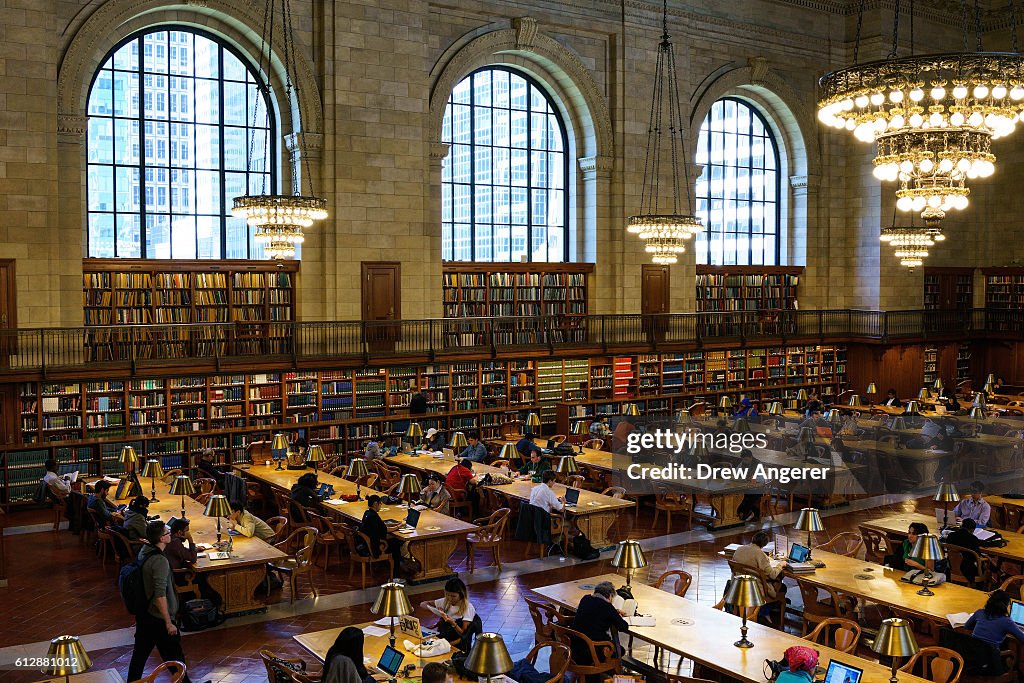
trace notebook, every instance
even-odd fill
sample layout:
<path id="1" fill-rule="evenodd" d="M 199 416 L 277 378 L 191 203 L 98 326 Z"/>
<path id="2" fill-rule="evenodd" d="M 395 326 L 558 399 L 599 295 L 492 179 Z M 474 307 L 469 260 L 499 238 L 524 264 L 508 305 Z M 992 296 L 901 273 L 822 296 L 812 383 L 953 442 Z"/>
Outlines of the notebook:
<path id="1" fill-rule="evenodd" d="M 385 647 L 377 666 L 392 677 L 396 676 L 404 659 L 404 654 L 389 645 Z"/>
<path id="2" fill-rule="evenodd" d="M 1024 626 L 1024 602 L 1015 600 L 1011 601 L 1010 614 L 1011 619 L 1019 626 Z"/>
<path id="3" fill-rule="evenodd" d="M 833 659 L 830 662 L 825 674 L 824 683 L 859 683 L 863 673 L 862 669 Z"/>
<path id="4" fill-rule="evenodd" d="M 403 633 L 413 638 L 422 639 L 433 637 L 439 634 L 435 631 L 423 628 L 419 619 L 413 616 L 402 616 L 398 622 L 399 630 Z"/>
<path id="5" fill-rule="evenodd" d="M 569 507 L 574 507 L 578 504 L 580 496 L 580 489 L 576 488 L 567 488 L 565 494 L 565 505 Z"/>

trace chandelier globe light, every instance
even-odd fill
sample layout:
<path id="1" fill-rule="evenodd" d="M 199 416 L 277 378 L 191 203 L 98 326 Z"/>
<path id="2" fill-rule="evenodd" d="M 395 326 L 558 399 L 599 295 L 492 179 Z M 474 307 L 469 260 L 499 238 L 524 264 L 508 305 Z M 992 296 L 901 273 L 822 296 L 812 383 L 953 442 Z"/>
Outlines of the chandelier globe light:
<path id="1" fill-rule="evenodd" d="M 938 242 L 945 241 L 945 235 L 941 232 L 939 212 L 926 213 L 925 226 L 914 226 L 912 220 L 909 226 L 897 226 L 894 212 L 893 226 L 881 229 L 880 240 L 895 249 L 894 255 L 899 259 L 902 266 L 909 268 L 912 272 L 914 268 L 922 266 L 925 260 L 929 255 L 929 251 Z"/>
<path id="2" fill-rule="evenodd" d="M 685 242 L 704 229 L 692 206 L 692 200 L 685 199 L 683 193 L 692 198 L 689 176 L 689 158 L 686 153 L 673 44 L 668 31 L 667 0 L 663 0 L 662 34 L 659 42 L 646 148 L 640 212 L 627 219 L 627 232 L 636 235 L 646 243 L 645 251 L 650 254 L 654 263 L 673 264 L 678 261 L 678 254 L 685 252 Z M 672 200 L 671 211 L 663 210 L 660 204 L 661 179 L 671 182 Z M 662 141 L 667 135 L 670 152 L 664 155 Z M 664 165 L 669 165 L 667 172 L 662 170 Z M 679 171 L 682 167 L 682 181 Z"/>
<path id="3" fill-rule="evenodd" d="M 969 204 L 969 180 L 991 176 L 997 159 L 991 150 L 991 141 L 1012 134 L 1024 110 L 1024 56 L 1018 52 L 1015 0 L 1010 0 L 1013 52 L 982 52 L 980 6 L 975 2 L 976 52 L 968 51 L 968 16 L 966 0 L 962 0 L 963 52 L 913 56 L 913 2 L 910 6 L 911 56 L 897 57 L 901 1 L 896 0 L 891 52 L 886 59 L 859 64 L 858 58 L 865 1 L 861 0 L 854 55 L 855 65 L 821 76 L 817 118 L 826 126 L 851 132 L 857 140 L 877 144 L 873 175 L 882 182 L 898 182 L 897 209 L 940 218 L 949 210 L 964 210 Z"/>
<path id="4" fill-rule="evenodd" d="M 304 229 L 328 217 L 326 199 L 315 196 L 312 187 L 312 176 L 310 172 L 303 125 L 298 134 L 300 147 L 299 154 L 306 173 L 301 173 L 300 163 L 293 161 L 291 194 L 272 194 L 267 187 L 267 175 L 262 173 L 263 185 L 260 194 L 247 194 L 233 198 L 232 216 L 245 220 L 254 231 L 254 240 L 265 245 L 265 253 L 270 259 L 280 260 L 294 258 L 297 245 L 304 243 Z M 270 85 L 269 70 L 273 36 L 278 20 L 283 40 L 285 87 L 285 100 L 299 99 L 299 89 L 292 76 L 297 71 L 290 0 L 266 0 L 259 60 L 260 86 L 269 98 Z M 256 136 L 251 136 L 246 167 L 251 169 Z M 302 196 L 301 185 L 302 174 L 309 177 L 310 195 Z M 269 134 L 263 137 L 264 158 L 268 158 Z M 259 106 L 253 112 L 254 128 Z"/>

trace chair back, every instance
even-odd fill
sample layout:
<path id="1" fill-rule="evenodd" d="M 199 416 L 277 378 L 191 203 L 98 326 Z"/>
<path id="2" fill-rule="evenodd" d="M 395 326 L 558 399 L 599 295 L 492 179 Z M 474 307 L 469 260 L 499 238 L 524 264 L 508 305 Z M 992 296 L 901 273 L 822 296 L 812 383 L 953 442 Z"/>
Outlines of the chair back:
<path id="1" fill-rule="evenodd" d="M 823 544 L 816 546 L 815 548 L 847 557 L 856 557 L 864 545 L 863 539 L 861 535 L 854 532 L 842 532 Z"/>
<path id="2" fill-rule="evenodd" d="M 845 653 L 854 653 L 858 645 L 861 634 L 861 626 L 854 621 L 847 619 L 835 617 L 823 619 L 810 634 L 803 636 L 805 640 L 833 648 Z"/>
<path id="3" fill-rule="evenodd" d="M 267 672 L 269 683 L 292 683 L 292 673 L 305 671 L 306 667 L 306 663 L 303 659 L 281 657 L 267 649 L 260 649 L 259 654 L 265 665 Z"/>
<path id="4" fill-rule="evenodd" d="M 551 677 L 543 683 L 561 683 L 568 669 L 571 657 L 570 650 L 564 643 L 553 642 L 539 642 L 532 648 L 526 656 L 526 660 L 532 665 L 536 665 L 538 656 L 543 649 L 549 648 L 547 660 Z"/>
<path id="5" fill-rule="evenodd" d="M 558 642 L 568 647 L 572 655 L 567 669 L 578 676 L 583 676 L 600 674 L 610 671 L 621 672 L 621 659 L 617 656 L 615 643 L 611 641 L 593 641 L 585 634 L 559 623 L 553 624 Z"/>
<path id="6" fill-rule="evenodd" d="M 213 493 L 216 488 L 216 480 L 212 478 L 198 478 L 196 481 L 198 495 L 204 493 L 209 494 Z"/>
<path id="7" fill-rule="evenodd" d="M 137 556 L 139 547 L 138 543 L 133 544 L 130 539 L 114 527 L 107 527 L 107 531 L 110 535 L 113 542 L 115 553 L 121 562 L 126 564 L 135 560 Z"/>
<path id="8" fill-rule="evenodd" d="M 885 538 L 879 533 L 861 526 L 859 529 L 861 538 L 865 548 L 865 560 L 879 564 L 884 563 L 885 551 Z"/>
<path id="9" fill-rule="evenodd" d="M 479 543 L 497 543 L 502 539 L 508 520 L 511 511 L 510 508 L 504 507 L 498 509 L 488 517 L 473 521 L 476 523 L 482 522 L 483 524 L 479 529 L 473 532 Z"/>
<path id="10" fill-rule="evenodd" d="M 1024 507 L 1015 504 L 1007 503 L 1003 503 L 1004 525 L 1004 530 L 1015 531 L 1024 523 Z"/>
<path id="11" fill-rule="evenodd" d="M 1018 574 L 1006 578 L 998 588 L 1009 594 L 1011 598 L 1018 599 L 1024 596 L 1024 589 L 1021 588 L 1024 586 L 1024 575 Z"/>
<path id="12" fill-rule="evenodd" d="M 605 489 L 601 492 L 602 495 L 609 496 L 613 498 L 620 499 L 624 498 L 626 491 L 624 487 L 618 486 L 612 486 Z"/>
<path id="13" fill-rule="evenodd" d="M 535 626 L 535 642 L 540 643 L 556 640 L 556 635 L 553 625 L 559 621 L 559 615 L 557 609 L 551 604 L 529 597 L 524 597 L 530 614 Z"/>
<path id="14" fill-rule="evenodd" d="M 658 579 L 655 585 L 657 589 L 667 588 L 673 590 L 676 596 L 684 597 L 692 582 L 692 575 L 685 571 L 681 570 L 671 570 L 662 574 Z"/>
<path id="15" fill-rule="evenodd" d="M 581 446 L 586 449 L 598 450 L 602 450 L 604 445 L 604 440 L 597 438 L 586 440 Z"/>
<path id="16" fill-rule="evenodd" d="M 935 683 L 957 683 L 964 668 L 964 658 L 954 650 L 945 647 L 933 646 L 924 646 L 899 670 L 927 679 Z"/>
<path id="17" fill-rule="evenodd" d="M 964 560 L 970 558 L 973 562 L 976 571 L 975 576 L 985 577 L 988 563 L 987 559 L 975 551 L 955 544 L 946 543 L 945 547 L 949 568 L 949 580 L 954 583 L 971 586 L 976 583 L 963 572 L 962 568 Z"/>
<path id="18" fill-rule="evenodd" d="M 284 516 L 275 516 L 266 520 L 266 523 L 271 527 L 274 532 L 274 536 L 268 541 L 272 544 L 277 542 L 282 539 L 282 534 L 288 526 L 289 522 L 288 518 Z"/>

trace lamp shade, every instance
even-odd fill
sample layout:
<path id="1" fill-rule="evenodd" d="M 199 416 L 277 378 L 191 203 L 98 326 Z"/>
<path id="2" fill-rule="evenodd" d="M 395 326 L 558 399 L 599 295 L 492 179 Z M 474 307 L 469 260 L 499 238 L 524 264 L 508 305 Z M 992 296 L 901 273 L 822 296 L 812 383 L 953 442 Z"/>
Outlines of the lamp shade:
<path id="1" fill-rule="evenodd" d="M 637 404 L 631 402 L 623 405 L 622 414 L 628 416 L 639 416 L 640 412 Z"/>
<path id="2" fill-rule="evenodd" d="M 204 511 L 204 516 L 213 517 L 229 517 L 231 513 L 230 503 L 225 495 L 214 495 L 209 498 Z"/>
<path id="3" fill-rule="evenodd" d="M 746 434 L 750 433 L 750 427 L 748 419 L 744 417 L 738 417 L 734 422 L 734 432 L 741 434 Z"/>
<path id="4" fill-rule="evenodd" d="M 306 454 L 306 459 L 308 462 L 317 463 L 324 461 L 326 457 L 321 445 L 317 444 L 313 444 L 308 447 Z"/>
<path id="5" fill-rule="evenodd" d="M 457 431 L 452 434 L 452 438 L 450 444 L 453 450 L 460 451 L 468 446 L 468 442 L 464 433 L 460 431 Z"/>
<path id="6" fill-rule="evenodd" d="M 556 467 L 556 472 L 563 474 L 573 474 L 578 473 L 579 469 L 574 456 L 565 455 L 567 456 L 561 456 Z"/>
<path id="7" fill-rule="evenodd" d="M 946 554 L 943 547 L 939 542 L 939 536 L 928 533 L 919 535 L 913 547 L 909 556 L 925 560 L 941 560 L 946 558 Z"/>
<path id="8" fill-rule="evenodd" d="M 513 669 L 513 663 L 501 635 L 493 632 L 485 632 L 478 636 L 465 661 L 465 667 L 470 671 L 480 676 L 494 676 L 507 673 Z"/>
<path id="9" fill-rule="evenodd" d="M 810 427 L 801 427 L 798 436 L 798 443 L 809 443 L 814 441 L 814 430 Z"/>
<path id="10" fill-rule="evenodd" d="M 800 389 L 797 393 L 797 400 L 804 401 L 808 400 L 808 394 L 806 389 Z"/>
<path id="11" fill-rule="evenodd" d="M 918 647 L 910 624 L 907 620 L 900 618 L 890 618 L 882 621 L 876 637 L 871 648 L 875 653 L 888 657 L 908 657 L 918 653 Z"/>
<path id="12" fill-rule="evenodd" d="M 579 420 L 573 423 L 571 433 L 575 435 L 585 435 L 589 433 L 588 425 L 584 420 Z"/>
<path id="13" fill-rule="evenodd" d="M 273 436 L 271 447 L 272 450 L 287 450 L 289 446 L 287 438 L 283 433 L 278 433 Z"/>
<path id="14" fill-rule="evenodd" d="M 920 413 L 919 402 L 911 400 L 906 403 L 905 407 L 904 412 L 909 415 L 916 415 Z"/>
<path id="15" fill-rule="evenodd" d="M 180 475 L 175 477 L 171 484 L 170 491 L 170 495 L 193 495 L 197 490 L 192 481 L 188 475 Z"/>
<path id="16" fill-rule="evenodd" d="M 944 387 L 944 385 L 941 379 L 942 378 L 936 378 L 934 382 L 933 387 L 937 390 L 942 390 Z"/>
<path id="17" fill-rule="evenodd" d="M 718 404 L 718 408 L 728 409 L 732 407 L 732 402 L 729 396 L 726 395 L 721 397 Z"/>
<path id="18" fill-rule="evenodd" d="M 133 446 L 129 445 L 126 445 L 122 447 L 120 455 L 120 461 L 127 465 L 136 463 L 138 459 L 136 452 Z"/>
<path id="19" fill-rule="evenodd" d="M 395 582 L 384 583 L 371 608 L 371 613 L 389 617 L 399 617 L 411 614 L 413 610 L 403 585 Z"/>
<path id="20" fill-rule="evenodd" d="M 40 670 L 44 673 L 51 676 L 69 676 L 85 672 L 92 666 L 92 662 L 78 636 L 68 635 L 61 635 L 51 640 L 48 648 L 47 659 L 50 665 Z"/>
<path id="21" fill-rule="evenodd" d="M 369 474 L 369 468 L 365 459 L 359 458 L 355 458 L 350 461 L 345 475 L 349 477 L 360 478 Z"/>
<path id="22" fill-rule="evenodd" d="M 724 599 L 726 604 L 742 608 L 750 608 L 759 607 L 765 604 L 765 599 L 763 595 L 757 578 L 751 575 L 737 575 L 732 578 Z"/>
<path id="23" fill-rule="evenodd" d="M 818 510 L 814 508 L 803 508 L 800 512 L 797 520 L 793 528 L 798 531 L 817 532 L 824 531 L 824 527 Z"/>
<path id="24" fill-rule="evenodd" d="M 156 459 L 150 459 L 146 461 L 142 476 L 148 478 L 161 478 L 166 475 L 162 467 L 160 461 Z"/>
<path id="25" fill-rule="evenodd" d="M 986 400 L 984 395 L 981 391 L 975 394 L 974 399 L 972 403 L 972 407 L 984 408 L 986 405 Z"/>
<path id="26" fill-rule="evenodd" d="M 405 436 L 418 439 L 423 437 L 423 433 L 421 425 L 417 422 L 410 422 L 405 433 Z"/>
<path id="27" fill-rule="evenodd" d="M 946 482 L 941 482 L 933 499 L 936 502 L 957 502 L 961 499 L 954 484 Z"/>
<path id="28" fill-rule="evenodd" d="M 927 387 L 922 387 L 919 392 L 918 397 L 919 401 L 927 401 L 931 399 L 931 393 Z"/>
<path id="29" fill-rule="evenodd" d="M 508 443 L 503 444 L 499 453 L 498 458 L 510 461 L 514 460 L 519 457 L 519 455 L 514 443 L 506 442 Z"/>
<path id="30" fill-rule="evenodd" d="M 906 430 L 906 424 L 904 419 L 900 416 L 894 416 L 890 423 L 890 429 L 894 431 Z"/>
<path id="31" fill-rule="evenodd" d="M 989 373 L 987 376 L 985 384 L 994 385 L 996 380 L 994 373 Z"/>
<path id="32" fill-rule="evenodd" d="M 876 385 L 874 382 L 870 382 L 867 387 L 865 393 L 868 394 L 877 394 L 877 390 Z"/>
<path id="33" fill-rule="evenodd" d="M 991 383 L 986 383 L 983 388 L 984 393 L 989 394 L 993 394 L 994 392 L 994 385 Z"/>
<path id="34" fill-rule="evenodd" d="M 611 561 L 613 567 L 625 569 L 639 569 L 647 566 L 647 562 L 639 542 L 635 540 L 623 540 L 618 543 L 616 549 L 615 553 Z"/>
<path id="35" fill-rule="evenodd" d="M 526 426 L 532 429 L 536 429 L 541 426 L 541 422 L 539 416 L 535 413 L 532 412 L 527 415 L 525 422 Z"/>
<path id="36" fill-rule="evenodd" d="M 401 476 L 398 488 L 396 492 L 398 496 L 409 495 L 413 495 L 418 493 L 422 490 L 422 486 L 419 477 L 414 474 L 408 473 Z"/>
<path id="37" fill-rule="evenodd" d="M 859 394 L 855 394 L 850 397 L 848 405 L 853 406 L 863 406 L 863 403 Z"/>
<path id="38" fill-rule="evenodd" d="M 826 418 L 829 423 L 833 424 L 837 424 L 841 423 L 842 419 L 841 414 L 839 410 L 834 408 L 829 410 L 826 414 Z"/>
<path id="39" fill-rule="evenodd" d="M 771 415 L 782 415 L 784 411 L 781 401 L 772 401 L 769 405 L 767 413 Z"/>
<path id="40" fill-rule="evenodd" d="M 984 409 L 977 406 L 973 406 L 970 412 L 970 416 L 972 419 L 979 420 L 984 419 L 985 417 Z"/>
<path id="41" fill-rule="evenodd" d="M 691 450 L 692 455 L 698 460 L 701 461 L 706 460 L 710 454 L 709 450 L 703 439 L 699 439 L 694 444 Z"/>

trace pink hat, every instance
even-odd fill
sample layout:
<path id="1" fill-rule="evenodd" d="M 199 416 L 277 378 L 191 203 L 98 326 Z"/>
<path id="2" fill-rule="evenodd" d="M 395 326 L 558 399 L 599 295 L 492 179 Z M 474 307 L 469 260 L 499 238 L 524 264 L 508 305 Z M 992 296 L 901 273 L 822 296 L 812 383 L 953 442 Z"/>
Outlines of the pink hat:
<path id="1" fill-rule="evenodd" d="M 792 646 L 785 651 L 784 657 L 791 671 L 804 671 L 813 672 L 817 666 L 818 658 L 818 653 L 814 649 L 804 646 Z"/>

